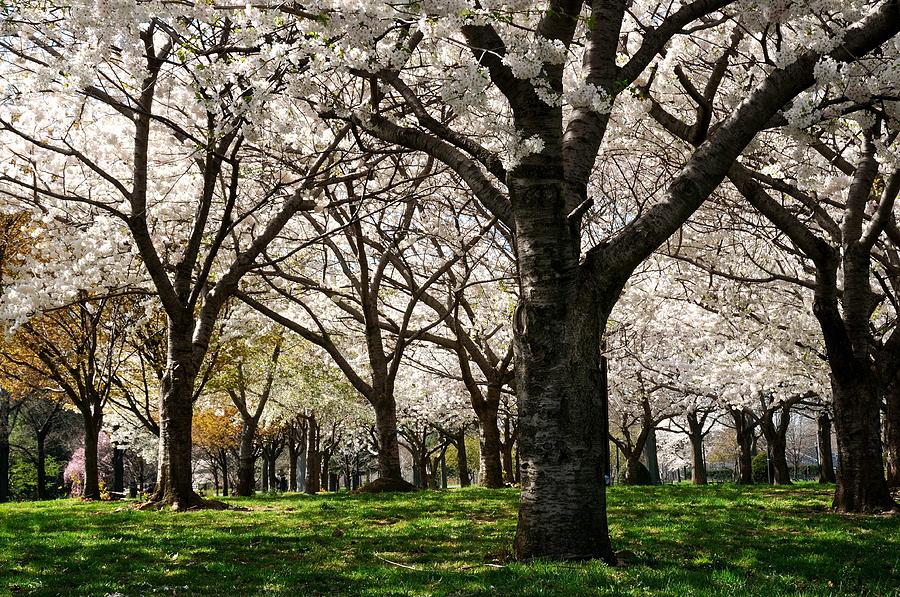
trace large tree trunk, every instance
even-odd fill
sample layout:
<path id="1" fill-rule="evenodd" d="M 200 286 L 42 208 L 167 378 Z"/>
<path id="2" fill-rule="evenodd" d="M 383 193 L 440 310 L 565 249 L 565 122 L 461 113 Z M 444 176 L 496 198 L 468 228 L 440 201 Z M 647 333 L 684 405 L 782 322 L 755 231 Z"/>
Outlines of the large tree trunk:
<path id="1" fill-rule="evenodd" d="M 84 470 L 85 480 L 82 496 L 87 499 L 100 499 L 98 456 L 98 443 L 99 427 L 90 413 L 85 413 L 83 417 L 85 434 L 84 441 Z"/>
<path id="2" fill-rule="evenodd" d="M 456 442 L 457 454 L 457 467 L 459 478 L 460 487 L 468 487 L 470 483 L 465 441 L 465 434 L 460 434 L 458 441 Z"/>
<path id="3" fill-rule="evenodd" d="M 243 420 L 239 449 L 238 480 L 238 484 L 236 490 L 236 495 L 241 496 L 250 496 L 254 493 L 255 487 L 255 470 L 256 458 L 253 445 L 256 433 L 256 425 L 253 421 Z"/>
<path id="4" fill-rule="evenodd" d="M 877 396 L 871 389 L 872 385 L 860 381 L 854 384 L 841 384 L 832 375 L 832 385 L 834 401 L 834 423 L 837 440 L 838 454 L 837 485 L 833 504 L 837 510 L 847 512 L 876 512 L 890 509 L 895 506 L 884 477 L 880 431 L 880 405 Z"/>
<path id="5" fill-rule="evenodd" d="M 196 375 L 190 324 L 185 325 L 183 330 L 176 329 L 176 324 L 169 320 L 167 339 L 168 343 L 167 364 L 161 383 L 159 410 L 159 448 L 157 482 L 151 502 L 171 505 L 174 510 L 183 510 L 200 504 L 202 500 L 193 490 L 191 454 L 192 442 L 191 436 L 193 407 L 193 392 Z"/>
<path id="6" fill-rule="evenodd" d="M 498 425 L 498 402 L 488 400 L 486 409 L 478 413 L 480 432 L 480 444 L 479 473 L 480 485 L 489 488 L 499 488 L 504 486 L 501 456 L 500 433 Z"/>
<path id="7" fill-rule="evenodd" d="M 514 329 L 522 486 L 517 529 L 514 546 L 518 559 L 538 558 L 569 559 L 602 558 L 611 562 L 615 560 L 609 538 L 603 478 L 604 428 L 601 419 L 606 411 L 600 381 L 600 338 L 604 325 L 594 292 L 579 277 L 580 244 L 577 230 L 567 221 L 561 180 L 509 178 L 517 228 L 516 241 L 519 265 L 520 301 L 515 314 Z"/>
<path id="8" fill-rule="evenodd" d="M 876 377 L 870 361 L 870 318 L 875 301 L 870 286 L 870 255 L 862 244 L 846 241 L 842 256 L 844 291 L 840 298 L 842 309 L 838 307 L 836 258 L 834 263 L 817 263 L 817 289 L 813 309 L 823 332 L 830 366 L 833 403 L 833 419 L 838 451 L 838 465 L 833 506 L 841 512 L 875 512 L 894 509 L 897 505 L 892 498 L 884 475 L 880 427 L 880 398 L 877 391 Z M 861 178 L 855 179 L 850 191 L 868 194 L 870 184 Z"/>
<path id="9" fill-rule="evenodd" d="M 887 388 L 884 396 L 886 405 L 885 410 L 885 436 L 887 468 L 887 476 L 886 481 L 889 487 L 900 488 L 900 378 Z"/>
<path id="10" fill-rule="evenodd" d="M 835 472 L 833 462 L 833 455 L 831 443 L 831 420 L 828 414 L 823 412 L 816 417 L 817 427 L 818 458 L 819 462 L 819 475 L 818 479 L 819 483 L 835 483 Z"/>

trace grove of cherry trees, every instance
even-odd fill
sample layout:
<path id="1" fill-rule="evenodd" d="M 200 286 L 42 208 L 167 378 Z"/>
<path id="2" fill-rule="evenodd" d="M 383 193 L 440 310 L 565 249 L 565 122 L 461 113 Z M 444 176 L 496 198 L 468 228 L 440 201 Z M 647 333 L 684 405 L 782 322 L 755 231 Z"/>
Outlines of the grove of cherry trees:
<path id="1" fill-rule="evenodd" d="M 518 559 L 616 559 L 607 523 L 606 483 L 660 482 L 660 475 L 706 484 L 715 452 L 727 451 L 728 481 L 753 484 L 754 454 L 767 453 L 766 483 L 787 484 L 812 457 L 821 482 L 835 482 L 834 510 L 865 514 L 896 510 L 900 475 L 900 5 L 897 0 L 794 0 L 574 1 L 460 0 L 295 2 L 291 0 L 11 0 L 0 3 L 0 420 L 0 502 L 11 497 L 11 461 L 34 461 L 37 498 L 48 497 L 47 442 L 65 444 L 66 489 L 90 499 L 127 492 L 126 476 L 149 490 L 143 508 L 224 508 L 211 493 L 242 495 L 279 488 L 315 493 L 338 484 L 373 492 L 446 486 L 447 478 L 492 488 L 518 483 L 521 493 L 513 550 Z"/>

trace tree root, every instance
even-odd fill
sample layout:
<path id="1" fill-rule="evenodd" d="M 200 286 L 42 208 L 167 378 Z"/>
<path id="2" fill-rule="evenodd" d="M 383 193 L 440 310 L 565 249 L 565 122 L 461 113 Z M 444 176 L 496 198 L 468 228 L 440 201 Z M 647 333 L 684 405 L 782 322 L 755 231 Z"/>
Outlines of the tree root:
<path id="1" fill-rule="evenodd" d="M 194 492 L 192 492 L 186 504 L 182 501 L 173 496 L 168 496 L 152 495 L 148 501 L 141 504 L 136 508 L 139 510 L 161 510 L 169 507 L 173 511 L 219 510 L 226 510 L 237 509 L 220 500 L 204 499 Z"/>
<path id="2" fill-rule="evenodd" d="M 409 492 L 416 491 L 416 488 L 410 483 L 402 479 L 379 478 L 359 488 L 353 492 L 358 494 L 367 493 L 403 492 Z"/>

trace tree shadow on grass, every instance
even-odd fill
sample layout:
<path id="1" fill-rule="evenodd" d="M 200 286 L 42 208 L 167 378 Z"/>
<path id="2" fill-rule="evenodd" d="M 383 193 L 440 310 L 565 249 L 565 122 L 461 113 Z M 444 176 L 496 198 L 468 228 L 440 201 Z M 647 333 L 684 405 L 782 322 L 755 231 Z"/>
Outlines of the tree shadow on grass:
<path id="1" fill-rule="evenodd" d="M 252 508 L 245 512 L 113 512 L 110 505 L 65 502 L 48 507 L 29 506 L 11 517 L 0 509 L 0 541 L 14 539 L 14 547 L 0 545 L 0 592 L 46 595 L 68 594 L 179 595 L 505 595 L 746 595 L 849 594 L 900 595 L 900 517 L 847 517 L 821 511 L 829 495 L 815 486 L 788 489 L 663 487 L 659 488 L 616 488 L 610 492 L 610 519 L 615 547 L 625 552 L 625 567 L 610 568 L 600 563 L 512 563 L 500 569 L 483 565 L 507 549 L 515 528 L 516 492 L 478 490 L 373 496 L 355 495 L 265 497 L 231 501 Z"/>

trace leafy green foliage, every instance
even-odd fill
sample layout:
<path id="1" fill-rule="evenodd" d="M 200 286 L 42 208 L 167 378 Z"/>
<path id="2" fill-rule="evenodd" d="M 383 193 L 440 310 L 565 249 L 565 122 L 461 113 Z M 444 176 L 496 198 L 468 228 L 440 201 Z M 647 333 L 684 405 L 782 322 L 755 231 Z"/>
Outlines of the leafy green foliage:
<path id="1" fill-rule="evenodd" d="M 29 459 L 18 459 L 13 462 L 10 468 L 10 482 L 11 496 L 13 500 L 36 500 L 38 495 L 37 486 L 37 466 Z M 64 494 L 60 482 L 63 465 L 52 456 L 47 456 L 45 464 L 46 478 L 46 488 L 49 496 L 56 497 Z"/>
<path id="2" fill-rule="evenodd" d="M 612 487 L 609 492 L 609 515 L 613 540 L 624 566 L 611 568 L 601 563 L 518 563 L 506 561 L 516 523 L 517 491 L 472 489 L 408 494 L 256 497 L 230 500 L 248 511 L 203 511 L 184 513 L 136 511 L 115 503 L 67 501 L 0 505 L 0 594 L 242 595 L 355 595 L 371 596 L 448 595 L 585 596 L 610 595 L 897 595 L 900 584 L 900 516 L 841 516 L 828 511 L 832 488 L 807 483 L 789 487 L 715 485 L 700 487 L 683 484 L 652 487 Z"/>
<path id="3" fill-rule="evenodd" d="M 767 455 L 765 452 L 759 452 L 752 460 L 751 466 L 753 482 L 759 484 L 765 484 L 769 482 L 768 464 Z"/>

